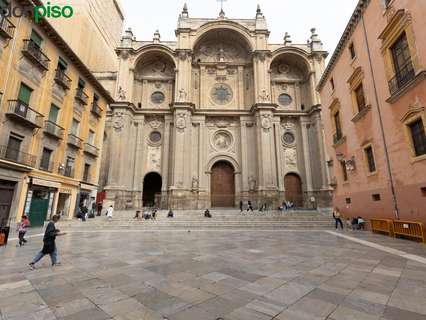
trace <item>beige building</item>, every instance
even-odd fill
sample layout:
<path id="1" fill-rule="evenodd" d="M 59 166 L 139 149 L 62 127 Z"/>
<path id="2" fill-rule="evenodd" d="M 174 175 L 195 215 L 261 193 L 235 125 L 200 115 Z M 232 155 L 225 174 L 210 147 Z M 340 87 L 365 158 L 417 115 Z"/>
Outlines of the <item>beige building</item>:
<path id="1" fill-rule="evenodd" d="M 73 216 L 77 204 L 81 203 L 90 204 L 96 196 L 107 104 L 113 100 L 77 55 L 64 41 L 50 23 L 44 20 L 37 24 L 29 17 L 7 18 L 0 15 L 0 187 L 0 225 L 19 218 L 23 213 L 27 213 L 33 225 L 42 225 L 45 219 L 52 213 L 60 213 L 69 217 Z M 31 1 L 20 1 L 26 5 L 31 5 Z M 12 1 L 12 6 L 18 5 Z"/>
<path id="2" fill-rule="evenodd" d="M 107 198 L 115 203 L 116 208 L 148 206 L 154 203 L 162 207 L 185 208 L 228 207 L 238 206 L 239 201 L 251 200 L 255 206 L 265 203 L 271 208 L 276 208 L 285 199 L 292 201 L 299 207 L 329 207 L 330 191 L 320 114 L 321 108 L 320 98 L 315 89 L 323 71 L 326 54 L 316 32 L 312 28 L 309 43 L 293 44 L 288 33 L 281 44 L 268 43 L 269 33 L 265 19 L 259 7 L 254 19 L 228 19 L 222 11 L 217 19 L 190 18 L 186 5 L 179 17 L 175 41 L 162 41 L 157 31 L 151 41 L 137 41 L 130 30 L 126 31 L 117 50 L 119 61 L 118 75 L 111 74 L 103 79 L 108 87 L 114 88 L 116 100 L 108 114 L 106 133 L 106 146 L 100 183 L 107 192 Z"/>
<path id="3" fill-rule="evenodd" d="M 72 49 L 87 66 L 93 72 L 116 71 L 118 67 L 115 49 L 119 44 L 123 28 L 124 16 L 120 0 L 59 0 L 57 1 L 50 1 L 52 4 L 62 6 L 72 6 L 75 14 L 69 19 L 49 19 L 49 21 Z M 43 0 L 43 4 L 48 2 Z"/>
<path id="4" fill-rule="evenodd" d="M 426 2 L 422 0 L 360 0 L 334 53 L 318 87 L 321 93 L 327 147 L 333 163 L 334 204 L 341 209 L 343 215 L 350 217 L 361 215 L 365 218 L 384 218 L 426 222 L 426 58 L 426 33 L 425 28 Z"/>

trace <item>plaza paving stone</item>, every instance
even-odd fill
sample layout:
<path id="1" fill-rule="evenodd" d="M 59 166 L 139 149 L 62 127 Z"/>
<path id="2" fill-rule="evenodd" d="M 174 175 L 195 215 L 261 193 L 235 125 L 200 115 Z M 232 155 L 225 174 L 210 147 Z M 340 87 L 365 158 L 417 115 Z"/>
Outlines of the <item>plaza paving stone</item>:
<path id="1" fill-rule="evenodd" d="M 34 236 L 25 247 L 15 248 L 16 241 L 11 240 L 8 246 L 0 248 L 0 320 L 48 320 L 52 319 L 77 320 L 87 319 L 94 320 L 215 320 L 220 317 L 226 320 L 303 320 L 312 319 L 347 320 L 351 319 L 412 320 L 426 319 L 426 263 L 364 245 L 322 230 L 301 231 L 279 230 L 231 230 L 187 231 L 107 230 L 96 232 L 71 232 L 57 240 L 62 266 L 51 267 L 49 258 L 45 257 L 34 271 L 29 270 L 28 263 L 41 246 L 43 238 Z M 426 245 L 372 234 L 368 232 L 344 232 L 344 235 L 378 244 L 426 258 Z"/>

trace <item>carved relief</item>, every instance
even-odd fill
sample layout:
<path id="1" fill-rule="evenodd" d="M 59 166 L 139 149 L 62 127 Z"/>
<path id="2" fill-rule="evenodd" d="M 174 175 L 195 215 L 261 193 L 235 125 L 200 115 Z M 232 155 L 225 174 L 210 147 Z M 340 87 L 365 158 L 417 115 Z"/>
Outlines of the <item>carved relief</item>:
<path id="1" fill-rule="evenodd" d="M 187 93 L 182 87 L 179 91 L 179 95 L 178 98 L 180 102 L 185 102 L 187 97 Z"/>
<path id="2" fill-rule="evenodd" d="M 249 56 L 248 52 L 244 46 L 237 42 L 232 42 L 224 41 L 220 43 L 216 40 L 212 40 L 208 41 L 205 41 L 198 49 L 194 55 L 194 62 L 199 60 L 204 63 L 206 62 L 215 63 L 227 62 L 240 63 L 249 61 Z"/>
<path id="3" fill-rule="evenodd" d="M 151 127 L 153 129 L 157 129 L 161 127 L 162 125 L 162 119 L 158 117 L 149 117 L 151 118 L 147 118 L 146 121 Z"/>
<path id="4" fill-rule="evenodd" d="M 159 172 L 161 168 L 161 152 L 160 147 L 149 147 L 148 150 L 148 171 L 155 171 Z"/>
<path id="5" fill-rule="evenodd" d="M 271 128 L 272 124 L 271 119 L 271 115 L 269 114 L 264 114 L 263 116 L 262 114 L 261 124 L 262 128 L 266 131 L 267 131 Z"/>
<path id="6" fill-rule="evenodd" d="M 113 123 L 113 127 L 115 130 L 116 131 L 121 131 L 121 130 L 124 126 L 124 120 L 123 113 L 121 112 L 118 112 L 114 113 Z"/>
<path id="7" fill-rule="evenodd" d="M 268 94 L 266 89 L 263 89 L 259 95 L 259 100 L 264 103 L 270 102 L 270 95 Z"/>
<path id="8" fill-rule="evenodd" d="M 126 99 L 126 94 L 122 87 L 120 85 L 118 92 L 118 99 L 121 101 L 125 101 Z"/>
<path id="9" fill-rule="evenodd" d="M 184 113 L 177 113 L 176 116 L 176 127 L 181 133 L 186 127 L 186 116 L 188 116 Z"/>
<path id="10" fill-rule="evenodd" d="M 197 179 L 194 175 L 192 178 L 192 185 L 191 187 L 192 191 L 197 191 L 199 188 L 199 182 L 198 177 Z"/>
<path id="11" fill-rule="evenodd" d="M 284 154 L 285 152 L 285 162 L 287 169 L 296 169 L 297 167 L 297 153 L 295 148 L 286 148 Z"/>
<path id="12" fill-rule="evenodd" d="M 222 130 L 217 132 L 213 135 L 213 137 L 212 144 L 215 149 L 219 151 L 225 151 L 229 149 L 231 147 L 233 140 L 231 133 L 227 131 Z"/>

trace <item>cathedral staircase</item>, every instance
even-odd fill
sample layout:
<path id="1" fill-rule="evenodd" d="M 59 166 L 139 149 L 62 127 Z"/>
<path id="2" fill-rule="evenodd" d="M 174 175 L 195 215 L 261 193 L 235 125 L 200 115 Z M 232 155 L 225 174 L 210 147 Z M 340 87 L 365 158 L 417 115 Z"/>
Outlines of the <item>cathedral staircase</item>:
<path id="1" fill-rule="evenodd" d="M 203 214 L 203 210 L 174 210 L 174 218 L 167 218 L 167 211 L 163 210 L 159 211 L 155 220 L 134 219 L 135 214 L 135 210 L 119 211 L 114 212 L 114 216 L 112 220 L 108 221 L 105 215 L 92 219 L 88 219 L 84 222 L 76 219 L 70 220 L 65 220 L 58 222 L 58 228 L 62 230 L 115 230 L 120 229 L 139 230 L 165 230 L 218 229 L 234 229 L 238 230 L 253 229 L 271 230 L 278 229 L 306 230 L 311 229 L 330 229 L 333 225 L 333 219 L 329 213 L 322 213 L 312 210 L 292 210 L 282 213 L 275 211 L 242 213 L 238 210 L 232 209 L 211 209 L 212 218 L 205 218 Z"/>

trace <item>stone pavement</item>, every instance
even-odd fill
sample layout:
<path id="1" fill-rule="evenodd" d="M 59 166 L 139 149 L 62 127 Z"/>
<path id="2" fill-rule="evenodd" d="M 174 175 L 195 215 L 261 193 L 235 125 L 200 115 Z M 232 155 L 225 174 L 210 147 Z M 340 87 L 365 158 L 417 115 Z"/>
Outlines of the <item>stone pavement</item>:
<path id="1" fill-rule="evenodd" d="M 0 320 L 31 319 L 102 320 L 106 319 L 135 320 L 167 319 L 172 320 L 215 320 L 220 317 L 226 320 L 305 320 L 309 319 L 360 320 L 364 319 L 409 320 L 426 320 L 426 245 L 363 232 L 359 233 L 345 232 L 344 235 L 399 249 L 411 254 L 407 260 L 396 253 L 386 252 L 325 231 L 280 230 L 276 231 L 255 230 L 247 231 L 237 230 L 183 231 L 110 230 L 95 232 L 72 232 L 57 239 L 62 265 L 52 268 L 48 257 L 44 258 L 35 271 L 30 271 L 27 264 L 41 245 L 41 237 L 31 238 L 29 244 L 21 248 L 15 248 L 16 241 L 11 241 L 8 247 L 0 247 Z"/>

